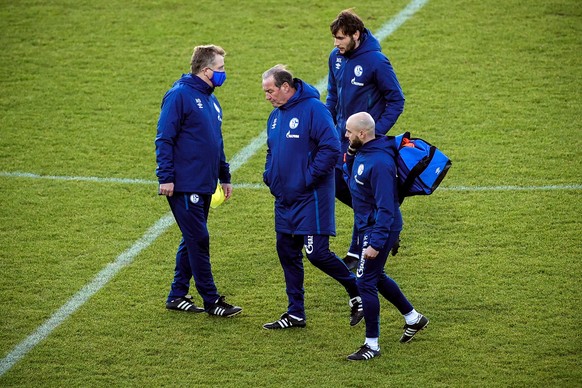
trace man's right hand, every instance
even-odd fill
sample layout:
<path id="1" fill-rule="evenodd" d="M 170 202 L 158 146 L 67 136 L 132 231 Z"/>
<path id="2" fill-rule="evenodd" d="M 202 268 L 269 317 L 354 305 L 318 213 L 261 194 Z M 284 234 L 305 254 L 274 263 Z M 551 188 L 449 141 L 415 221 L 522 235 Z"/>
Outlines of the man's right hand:
<path id="1" fill-rule="evenodd" d="M 164 195 L 170 197 L 173 195 L 174 189 L 174 183 L 172 182 L 168 183 L 163 183 L 159 185 L 159 190 L 158 194 L 160 195 Z"/>

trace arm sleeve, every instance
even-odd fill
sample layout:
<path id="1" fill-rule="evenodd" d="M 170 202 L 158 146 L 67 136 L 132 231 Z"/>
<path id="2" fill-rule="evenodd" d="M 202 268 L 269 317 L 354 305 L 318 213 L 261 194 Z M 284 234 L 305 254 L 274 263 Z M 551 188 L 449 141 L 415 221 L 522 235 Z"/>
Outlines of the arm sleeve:
<path id="1" fill-rule="evenodd" d="M 221 183 L 231 183 L 230 165 L 226 161 L 226 157 L 224 152 L 223 143 L 221 145 L 221 154 L 219 170 L 219 179 Z"/>
<path id="2" fill-rule="evenodd" d="M 334 169 L 340 153 L 340 144 L 339 139 L 334 127 L 330 112 L 321 104 L 315 107 L 311 113 L 311 124 L 310 137 L 316 147 L 312 150 L 313 158 L 308 169 L 309 173 L 306 178 L 307 185 L 311 186 L 319 181 L 322 177 L 332 173 Z"/>
<path id="3" fill-rule="evenodd" d="M 174 182 L 174 174 L 173 151 L 175 142 L 180 130 L 180 123 L 183 110 L 183 101 L 180 94 L 174 90 L 166 93 L 162 102 L 161 111 L 157 127 L 157 133 L 155 141 L 156 153 L 156 160 L 157 166 L 156 173 L 159 183 L 167 183 Z"/>
<path id="4" fill-rule="evenodd" d="M 336 122 L 336 117 L 337 95 L 337 90 L 335 78 L 333 74 L 331 60 L 331 55 L 328 61 L 328 80 L 326 102 L 326 106 L 331 114 L 334 125 Z"/>
<path id="5" fill-rule="evenodd" d="M 271 115 L 267 123 L 267 130 L 266 128 L 267 136 L 267 148 L 266 155 L 265 166 L 263 174 L 263 182 L 264 182 L 266 186 L 270 187 L 271 182 L 270 182 L 268 178 L 270 175 L 271 168 L 272 164 L 272 155 L 271 150 L 269 144 L 268 137 L 271 119 Z"/>
<path id="6" fill-rule="evenodd" d="M 386 243 L 390 230 L 395 218 L 396 211 L 395 207 L 394 194 L 396 180 L 395 179 L 396 173 L 394 164 L 384 161 L 373 166 L 373 171 L 370 178 L 370 183 L 372 187 L 376 209 L 375 223 L 370 235 L 370 244 L 374 249 L 379 250 L 383 248 Z"/>
<path id="7" fill-rule="evenodd" d="M 385 109 L 376 123 L 376 133 L 379 134 L 384 135 L 393 127 L 401 113 L 403 112 L 405 99 L 401 87 L 391 64 L 387 58 L 383 56 L 375 73 L 376 82 L 381 93 L 385 101 Z"/>
<path id="8" fill-rule="evenodd" d="M 349 188 L 350 182 L 351 177 L 352 179 L 352 174 L 353 166 L 355 158 L 355 155 L 351 155 L 347 153 L 344 153 L 344 163 L 342 167 L 343 169 L 343 176 L 345 181 Z"/>

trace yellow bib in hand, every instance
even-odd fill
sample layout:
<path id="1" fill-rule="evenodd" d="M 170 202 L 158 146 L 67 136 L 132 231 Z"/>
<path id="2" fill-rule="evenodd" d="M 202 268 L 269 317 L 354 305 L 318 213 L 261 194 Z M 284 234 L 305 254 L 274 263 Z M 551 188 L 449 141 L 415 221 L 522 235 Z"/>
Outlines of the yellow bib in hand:
<path id="1" fill-rule="evenodd" d="M 218 183 L 215 191 L 211 198 L 211 202 L 210 206 L 213 208 L 216 208 L 224 202 L 225 198 L 224 192 L 220 183 Z"/>

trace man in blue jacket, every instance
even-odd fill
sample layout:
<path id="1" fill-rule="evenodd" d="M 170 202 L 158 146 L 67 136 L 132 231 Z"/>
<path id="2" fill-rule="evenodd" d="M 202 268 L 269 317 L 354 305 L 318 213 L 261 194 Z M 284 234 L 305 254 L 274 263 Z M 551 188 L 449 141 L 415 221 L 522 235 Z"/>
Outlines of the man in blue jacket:
<path id="1" fill-rule="evenodd" d="M 349 143 L 346 156 L 346 168 L 348 184 L 352 196 L 355 221 L 362 247 L 356 274 L 363 305 L 366 330 L 365 344 L 358 350 L 348 356 L 348 360 L 365 360 L 381 355 L 378 340 L 380 329 L 380 306 L 378 292 L 397 308 L 405 320 L 404 332 L 400 339 L 402 343 L 409 342 L 417 332 L 425 328 L 430 321 L 415 310 L 394 280 L 387 276 L 384 269 L 390 250 L 398 240 L 403 224 L 398 197 L 395 155 L 397 150 L 394 138 L 376 135 L 374 121 L 371 115 L 365 112 L 359 112 L 349 117 L 346 124 L 347 128 L 345 136 Z"/>
<path id="2" fill-rule="evenodd" d="M 209 236 L 207 221 L 211 198 L 220 180 L 226 199 L 230 198 L 232 191 L 230 171 L 224 152 L 221 128 L 222 120 L 222 109 L 212 91 L 222 85 L 226 77 L 224 66 L 225 51 L 219 45 L 195 46 L 191 61 L 191 72 L 182 76 L 164 96 L 155 139 L 157 167 L 156 173 L 159 181 L 159 194 L 167 197 L 171 210 L 182 233 L 182 238 L 177 251 L 174 279 L 166 303 L 166 309 L 195 313 L 206 311 L 209 315 L 229 317 L 239 314 L 243 309 L 226 303 L 224 296 L 219 295 L 212 275 L 209 251 Z M 197 307 L 188 295 L 190 278 L 194 279 L 195 286 L 203 301 L 204 308 Z"/>
<path id="3" fill-rule="evenodd" d="M 382 53 L 380 43 L 364 25 L 362 20 L 350 10 L 343 10 L 330 25 L 335 47 L 330 54 L 328 64 L 329 70 L 326 105 L 332 114 L 338 134 L 341 140 L 341 156 L 345 153 L 348 143 L 344 136 L 347 117 L 357 112 L 368 112 L 376 121 L 376 134 L 385 135 L 393 126 L 404 109 L 404 96 L 393 68 L 387 57 Z M 352 202 L 349 190 L 342 176 L 343 158 L 339 157 L 336 167 L 336 198 L 351 208 Z M 354 229 L 351 245 L 344 260 L 350 269 L 355 268 L 359 254 L 359 245 L 356 238 L 358 232 Z M 397 252 L 397 246 L 393 253 Z"/>
<path id="4" fill-rule="evenodd" d="M 351 310 L 350 323 L 353 327 L 362 320 L 363 314 L 362 306 L 354 275 L 346 266 L 329 248 L 329 236 L 335 236 L 334 166 L 339 153 L 339 141 L 330 113 L 319 99 L 319 92 L 312 86 L 296 78 L 282 65 L 278 65 L 264 72 L 262 84 L 267 100 L 275 107 L 267 120 L 267 153 L 263 179 L 275 198 L 274 208 L 277 252 L 284 274 L 288 299 L 288 309 L 278 320 L 262 325 L 266 329 L 282 329 L 307 326 L 304 305 L 304 274 L 302 249 L 305 248 L 306 256 L 314 265 L 344 286 L 350 298 L 349 303 Z"/>

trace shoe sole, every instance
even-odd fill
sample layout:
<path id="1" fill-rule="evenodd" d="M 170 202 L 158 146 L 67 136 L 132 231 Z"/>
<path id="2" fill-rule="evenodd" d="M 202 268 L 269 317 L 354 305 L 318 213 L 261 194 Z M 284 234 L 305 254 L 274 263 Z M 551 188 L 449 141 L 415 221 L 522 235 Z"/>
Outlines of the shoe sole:
<path id="1" fill-rule="evenodd" d="M 347 358 L 348 361 L 367 361 L 380 357 L 380 355 L 378 355 L 371 358 L 367 359 L 353 359 Z"/>
<path id="2" fill-rule="evenodd" d="M 179 312 L 190 313 L 194 313 L 196 314 L 204 312 L 204 309 L 185 310 L 177 308 L 167 307 L 166 306 L 166 310 L 170 311 Z"/>
<path id="3" fill-rule="evenodd" d="M 263 329 L 268 330 L 279 330 L 296 329 L 303 329 L 307 327 L 305 326 L 298 326 L 280 327 L 271 328 L 265 327 L 263 324 Z"/>
<path id="4" fill-rule="evenodd" d="M 220 315 L 209 313 L 208 312 L 209 316 L 213 317 L 226 318 L 230 318 L 240 314 L 241 312 L 242 314 L 242 308 L 241 310 L 236 312 L 229 315 Z"/>
<path id="5" fill-rule="evenodd" d="M 353 325 L 350 321 L 350 326 L 353 327 L 357 326 L 359 324 L 364 321 L 364 320 L 363 316 L 362 319 L 361 319 L 355 323 Z"/>
<path id="6" fill-rule="evenodd" d="M 430 322 L 430 320 L 428 320 L 426 324 L 421 328 L 416 331 L 408 340 L 404 341 L 399 341 L 402 343 L 407 343 L 411 341 L 414 337 L 418 333 L 426 328 Z"/>
<path id="7" fill-rule="evenodd" d="M 381 353 L 369 358 L 352 359 L 348 357 L 346 359 L 349 361 L 368 361 L 372 359 L 380 357 L 382 353 Z"/>

